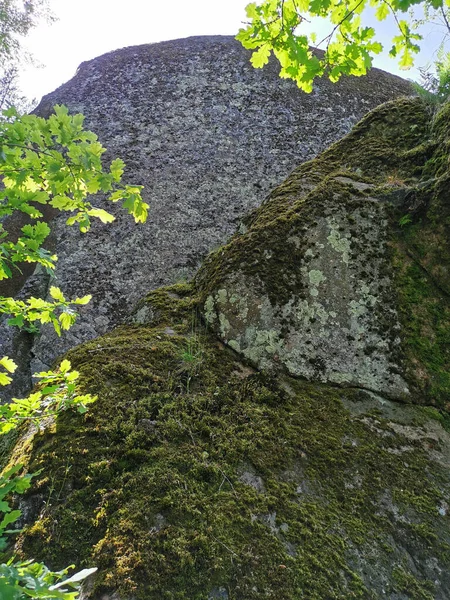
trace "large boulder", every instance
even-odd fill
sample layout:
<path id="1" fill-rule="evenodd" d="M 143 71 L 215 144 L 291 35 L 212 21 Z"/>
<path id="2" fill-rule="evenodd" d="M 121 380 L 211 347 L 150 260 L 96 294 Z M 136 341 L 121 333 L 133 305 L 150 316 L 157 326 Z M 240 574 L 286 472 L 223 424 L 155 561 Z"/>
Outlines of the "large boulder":
<path id="1" fill-rule="evenodd" d="M 397 399 L 444 403 L 449 401 L 450 364 L 449 347 L 449 203 L 445 186 L 447 146 L 441 130 L 449 109 L 443 109 L 430 129 L 430 114 L 419 99 L 406 100 L 392 104 L 386 104 L 365 117 L 345 139 L 333 146 L 316 159 L 297 168 L 244 223 L 240 232 L 208 258 L 197 277 L 197 283 L 203 292 L 206 321 L 227 344 L 261 369 L 283 371 L 297 377 L 370 390 Z M 440 179 L 436 174 L 435 163 L 439 165 Z M 417 222 L 419 217 L 424 220 L 420 228 Z"/>
<path id="2" fill-rule="evenodd" d="M 346 138 L 298 170 L 247 220 L 241 232 L 209 257 L 193 282 L 155 290 L 139 303 L 130 323 L 70 351 L 67 356 L 80 371 L 83 389 L 99 396 L 86 417 L 67 414 L 33 436 L 25 432 L 12 452 L 13 462 L 23 461 L 31 472 L 41 472 L 23 506 L 27 524 L 15 547 L 20 556 L 43 559 L 56 569 L 69 563 L 100 568 L 83 595 L 93 600 L 264 600 L 349 600 L 447 600 L 450 596 L 450 418 L 450 308 L 449 293 L 450 161 L 450 103 L 436 114 L 419 100 L 403 100 L 384 105 L 365 118 Z"/>
<path id="3" fill-rule="evenodd" d="M 83 112 L 86 126 L 96 132 L 109 151 L 107 157 L 121 156 L 127 164 L 126 182 L 144 185 L 144 198 L 151 206 L 149 220 L 144 226 L 136 225 L 113 206 L 104 206 L 116 215 L 117 221 L 109 226 L 95 225 L 87 236 L 67 227 L 63 216 L 53 221 L 52 248 L 57 252 L 56 282 L 69 297 L 91 293 L 94 297 L 74 328 L 60 339 L 46 326 L 38 336 L 23 335 L 11 340 L 11 330 L 2 330 L 3 353 L 18 356 L 22 367 L 22 376 L 14 391 L 18 395 L 30 387 L 30 374 L 48 367 L 58 355 L 77 344 L 104 333 L 123 320 L 135 303 L 151 288 L 189 278 L 209 251 L 225 242 L 235 230 L 240 218 L 253 208 L 300 163 L 311 158 L 349 131 L 350 127 L 367 112 L 382 102 L 412 92 L 408 82 L 375 68 L 367 78 L 346 78 L 336 86 L 325 80 L 320 81 L 311 95 L 299 91 L 293 82 L 279 79 L 277 65 L 272 63 L 264 70 L 254 70 L 249 63 L 249 52 L 231 37 L 213 36 L 192 38 L 122 49 L 82 64 L 73 79 L 43 99 L 36 112 L 47 117 L 55 104 L 66 104 L 72 113 Z M 48 276 L 43 274 L 28 281 L 23 293 L 34 291 L 45 297 L 49 286 Z"/>

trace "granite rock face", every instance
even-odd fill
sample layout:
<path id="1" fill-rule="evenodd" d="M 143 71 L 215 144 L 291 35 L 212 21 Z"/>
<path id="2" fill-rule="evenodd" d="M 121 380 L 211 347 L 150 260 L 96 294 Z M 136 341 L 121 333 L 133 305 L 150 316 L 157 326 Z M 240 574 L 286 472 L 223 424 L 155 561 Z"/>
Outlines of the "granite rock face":
<path id="1" fill-rule="evenodd" d="M 450 594 L 450 304 L 448 275 L 450 263 L 450 102 L 436 110 L 411 97 L 386 103 L 371 112 L 343 139 L 298 169 L 243 221 L 242 229 L 206 259 L 193 281 L 155 289 L 139 302 L 129 322 L 70 350 L 66 356 L 80 373 L 81 389 L 99 397 L 86 415 L 67 412 L 39 431 L 19 433 L 5 461 L 22 462 L 29 473 L 37 473 L 33 486 L 22 499 L 24 528 L 16 540 L 15 553 L 22 559 L 34 557 L 57 569 L 71 563 L 99 568 L 82 595 L 87 600 L 326 600 L 448 600 Z"/>
<path id="2" fill-rule="evenodd" d="M 198 37 L 118 50 L 82 64 L 73 79 L 43 99 L 37 110 L 38 115 L 48 116 L 55 104 L 66 104 L 72 113 L 81 112 L 86 115 L 86 127 L 96 132 L 111 158 L 121 156 L 127 164 L 125 182 L 144 185 L 144 198 L 152 206 L 148 222 L 142 227 L 120 213 L 110 226 L 95 225 L 87 236 L 66 227 L 63 218 L 54 219 L 52 244 L 58 256 L 56 282 L 68 296 L 91 293 L 94 297 L 74 328 L 59 340 L 47 327 L 36 338 L 15 340 L 12 345 L 21 348 L 23 371 L 19 394 L 30 385 L 30 373 L 51 365 L 55 357 L 78 343 L 102 334 L 125 318 L 135 303 L 150 289 L 185 278 L 192 274 L 208 252 L 224 242 L 235 230 L 240 218 L 254 207 L 300 163 L 311 158 L 349 131 L 350 127 L 373 107 L 387 100 L 411 92 L 409 84 L 399 78 L 375 69 L 365 78 L 349 78 L 336 85 L 320 80 L 311 95 L 304 94 L 291 82 L 278 79 L 276 64 L 272 64 L 263 70 L 252 69 L 248 54 L 232 37 Z M 5 333 L 3 352 L 12 354 Z M 105 207 L 116 213 L 115 207 Z"/>
<path id="3" fill-rule="evenodd" d="M 244 259 L 237 270 L 220 279 L 220 284 L 207 298 L 205 305 L 205 318 L 227 344 L 262 369 L 285 367 L 291 375 L 318 381 L 361 387 L 397 397 L 408 394 L 407 384 L 399 375 L 398 366 L 391 357 L 398 355 L 400 326 L 393 301 L 393 290 L 387 250 L 387 214 L 385 205 L 369 195 L 371 184 L 354 187 L 354 180 L 339 176 L 329 178 L 326 184 L 329 190 L 322 202 L 313 200 L 316 193 L 324 192 L 323 181 L 311 188 L 304 179 L 294 193 L 299 206 L 295 217 L 286 228 L 286 221 L 271 224 L 272 241 L 260 245 L 257 254 L 251 249 L 257 237 L 261 242 L 268 233 L 253 228 L 238 241 Z M 216 269 L 224 274 L 223 264 L 227 259 L 225 250 Z M 368 193 L 365 197 L 359 193 L 361 188 Z M 246 236 L 251 244 L 247 251 Z"/>
<path id="4" fill-rule="evenodd" d="M 420 184 L 421 163 L 432 148 L 428 123 L 430 117 L 420 101 L 410 99 L 393 105 L 387 104 L 373 111 L 354 128 L 351 134 L 312 161 L 301 166 L 252 214 L 228 244 L 208 257 L 196 280 L 204 292 L 204 318 L 222 340 L 260 369 L 286 372 L 295 377 L 370 390 L 397 399 L 409 400 L 412 389 L 420 388 L 420 402 L 428 402 L 424 381 L 431 395 L 433 386 L 446 388 L 449 359 L 446 338 L 448 334 L 448 308 L 445 300 L 448 248 L 448 234 L 443 230 L 438 233 L 436 214 L 446 219 L 448 200 L 434 187 L 434 178 Z M 406 322 L 404 316 L 411 313 L 411 289 L 406 296 L 404 289 L 423 286 L 405 277 L 401 267 L 412 259 L 427 273 L 431 266 L 433 271 L 428 297 L 440 308 L 442 320 L 422 313 L 420 323 Z M 426 336 L 439 357 L 433 364 L 429 357 L 419 366 L 418 357 L 406 351 L 406 338 L 413 333 L 418 334 L 413 343 L 424 347 Z M 406 214 L 408 224 L 414 212 L 425 215 L 434 228 L 433 234 L 409 227 L 400 219 Z M 448 402 L 448 389 L 441 399 Z M 426 246 L 418 240 L 427 237 Z M 427 257 L 419 261 L 417 253 Z M 427 168 L 434 164 L 430 158 Z"/>

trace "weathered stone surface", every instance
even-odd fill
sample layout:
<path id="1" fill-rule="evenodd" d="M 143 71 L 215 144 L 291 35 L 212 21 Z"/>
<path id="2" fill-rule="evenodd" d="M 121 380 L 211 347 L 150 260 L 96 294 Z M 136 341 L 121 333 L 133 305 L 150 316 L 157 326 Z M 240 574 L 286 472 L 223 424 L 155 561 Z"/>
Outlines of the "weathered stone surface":
<path id="1" fill-rule="evenodd" d="M 398 397 L 408 395 L 408 388 L 401 376 L 394 357 L 398 357 L 400 325 L 395 307 L 387 244 L 387 221 L 386 206 L 375 198 L 355 196 L 348 198 L 349 188 L 353 192 L 352 183 L 341 185 L 338 177 L 326 182 L 333 190 L 324 202 L 315 202 L 310 191 L 314 209 L 307 203 L 304 210 L 299 210 L 288 231 L 284 222 L 271 228 L 275 245 L 268 243 L 260 246 L 257 261 L 251 251 L 245 252 L 245 240 L 240 240 L 244 260 L 237 271 L 222 279 L 219 287 L 205 301 L 205 315 L 207 322 L 218 331 L 221 339 L 260 368 L 284 367 L 293 375 L 313 380 L 362 387 Z M 274 268 L 288 289 L 267 290 L 259 274 Z M 283 240 L 284 249 L 281 255 L 279 240 Z"/>
<path id="2" fill-rule="evenodd" d="M 99 397 L 86 415 L 65 414 L 50 428 L 19 438 L 9 460 L 39 474 L 26 502 L 26 525 L 15 546 L 19 557 L 41 559 L 56 569 L 73 562 L 99 568 L 83 597 L 90 600 L 207 600 L 220 597 L 232 600 L 384 600 L 447 600 L 450 596 L 450 346 L 450 301 L 448 290 L 450 207 L 450 102 L 435 114 L 418 99 L 390 102 L 371 112 L 348 136 L 312 161 L 301 166 L 245 221 L 240 232 L 208 258 L 193 282 L 157 289 L 141 300 L 134 312 L 134 321 L 69 351 L 67 357 L 80 372 L 82 389 Z M 303 336 L 310 343 L 312 361 L 323 359 L 322 368 L 304 372 Z M 334 386 L 343 364 L 351 379 Z M 245 336 L 251 326 L 274 335 Z M 394 402 L 398 396 L 427 406 Z"/>
<path id="3" fill-rule="evenodd" d="M 398 399 L 408 399 L 418 380 L 411 371 L 418 371 L 417 356 L 405 357 L 404 347 L 409 326 L 402 327 L 399 313 L 410 309 L 408 298 L 398 298 L 404 285 L 394 273 L 395 252 L 405 254 L 405 236 L 399 235 L 399 215 L 409 214 L 412 220 L 411 198 L 422 199 L 434 224 L 434 241 L 421 249 L 423 266 L 436 260 L 435 254 L 438 249 L 443 259 L 431 286 L 442 281 L 442 291 L 429 292 L 442 309 L 444 330 L 448 331 L 448 308 L 443 287 L 446 281 L 448 240 L 444 231 L 438 236 L 434 213 L 448 214 L 432 184 L 425 188 L 419 183 L 420 168 L 410 160 L 418 147 L 419 165 L 424 157 L 423 141 L 430 135 L 428 126 L 430 115 L 418 99 L 412 99 L 396 105 L 381 107 L 360 123 L 351 134 L 317 159 L 298 168 L 246 222 L 246 226 L 224 247 L 211 255 L 197 277 L 197 282 L 204 291 L 204 313 L 207 322 L 229 346 L 262 369 L 281 370 L 306 379 L 368 389 Z M 421 335 L 428 335 L 443 352 L 439 360 L 444 369 L 423 366 L 423 377 L 438 380 L 446 377 L 449 359 L 442 333 L 431 316 L 429 333 L 425 334 L 425 323 L 420 324 Z M 400 192 L 399 214 L 394 209 L 395 189 Z M 425 236 L 417 230 L 409 236 L 409 244 L 417 236 Z M 427 401 L 422 384 L 420 391 L 422 403 Z M 448 388 L 440 400 L 449 400 Z M 391 158 L 393 144 L 397 157 Z M 396 124 L 394 115 L 401 112 Z"/>
<path id="4" fill-rule="evenodd" d="M 150 289 L 185 278 L 194 272 L 207 252 L 221 244 L 233 233 L 240 218 L 253 208 L 301 162 L 311 158 L 341 136 L 370 109 L 382 102 L 410 92 L 409 84 L 399 78 L 375 69 L 365 78 L 349 78 L 335 85 L 323 79 L 310 96 L 300 92 L 293 83 L 278 78 L 275 63 L 263 70 L 252 69 L 248 54 L 232 37 L 192 38 L 119 50 L 82 64 L 74 78 L 43 99 L 36 112 L 46 117 L 55 103 L 66 103 L 72 112 L 82 111 L 86 116 L 86 126 L 96 132 L 111 156 L 121 156 L 127 163 L 126 181 L 145 185 L 144 196 L 152 208 L 146 226 L 138 226 L 119 213 L 116 222 L 109 226 L 96 225 L 87 236 L 66 227 L 63 218 L 54 220 L 54 248 L 59 258 L 55 274 L 57 283 L 67 295 L 92 293 L 93 299 L 74 328 L 59 340 L 48 327 L 33 340 L 29 340 L 31 367 L 25 367 L 20 394 L 29 384 L 29 374 L 50 365 L 56 356 L 74 345 L 103 333 L 122 320 L 137 301 Z M 4 352 L 11 353 L 5 343 Z"/>
<path id="5" fill-rule="evenodd" d="M 371 392 L 307 383 L 282 375 L 275 378 L 244 368 L 240 356 L 228 349 L 198 323 L 192 326 L 198 300 L 192 287 L 186 284 L 156 290 L 146 300 L 153 316 L 148 325 L 124 326 L 68 352 L 68 357 L 81 373 L 84 389 L 100 396 L 86 418 L 66 414 L 52 431 L 47 430 L 15 448 L 32 472 L 42 468 L 29 498 L 28 525 L 16 548 L 22 557 L 34 556 L 57 568 L 72 562 L 99 568 L 83 596 L 87 600 L 159 600 L 164 597 L 185 600 L 236 599 L 335 600 L 446 600 L 450 594 L 449 544 L 450 442 L 448 420 L 436 409 L 397 404 Z M 141 427 L 144 419 L 152 423 L 151 430 Z"/>

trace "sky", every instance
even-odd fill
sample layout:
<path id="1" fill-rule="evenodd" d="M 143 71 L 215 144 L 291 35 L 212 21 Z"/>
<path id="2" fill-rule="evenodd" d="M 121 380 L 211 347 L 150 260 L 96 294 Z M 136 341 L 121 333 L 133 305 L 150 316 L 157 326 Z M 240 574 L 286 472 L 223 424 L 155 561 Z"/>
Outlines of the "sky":
<path id="1" fill-rule="evenodd" d="M 53 24 L 42 23 L 27 36 L 25 46 L 34 57 L 36 65 L 24 68 L 19 82 L 26 96 L 38 100 L 45 94 L 51 92 L 74 75 L 79 64 L 112 50 L 129 46 L 199 35 L 235 35 L 245 20 L 245 6 L 250 0 L 147 0 L 49 0 L 50 7 L 57 19 Z M 416 61 L 417 66 L 423 66 L 432 59 L 432 54 L 438 45 L 439 36 L 435 27 L 430 27 L 422 44 L 424 50 Z M 419 79 L 418 68 L 410 71 L 400 71 L 393 60 L 389 59 L 385 56 L 376 59 L 375 66 L 410 79 Z M 376 23 L 378 38 L 388 49 L 395 30 L 393 26 L 385 22 Z M 325 30 L 321 29 L 318 40 Z"/>

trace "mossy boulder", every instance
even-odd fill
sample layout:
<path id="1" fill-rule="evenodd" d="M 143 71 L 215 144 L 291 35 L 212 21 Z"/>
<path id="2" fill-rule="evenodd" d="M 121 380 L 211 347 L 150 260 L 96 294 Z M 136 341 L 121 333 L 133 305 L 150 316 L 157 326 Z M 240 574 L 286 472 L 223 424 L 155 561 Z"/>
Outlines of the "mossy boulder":
<path id="1" fill-rule="evenodd" d="M 445 105 L 433 122 L 428 108 L 420 99 L 407 99 L 383 105 L 364 118 L 349 135 L 316 159 L 300 166 L 247 220 L 238 234 L 206 260 L 195 280 L 202 294 L 205 319 L 223 341 L 260 368 L 313 380 L 361 388 L 397 399 L 446 404 L 450 400 L 449 355 L 450 325 L 449 296 L 450 270 L 448 164 L 448 109 Z"/>
<path id="2" fill-rule="evenodd" d="M 66 356 L 81 373 L 82 389 L 99 397 L 86 416 L 66 414 L 31 437 L 27 431 L 16 444 L 8 460 L 23 463 L 30 472 L 41 472 L 23 505 L 26 523 L 14 549 L 22 557 L 34 557 L 57 569 L 71 563 L 100 569 L 82 596 L 94 600 L 333 600 L 445 600 L 450 597 L 450 478 L 449 357 L 448 238 L 449 216 L 448 130 L 440 114 L 434 117 L 419 100 L 405 100 L 384 106 L 365 118 L 347 138 L 299 169 L 245 223 L 240 233 L 208 259 L 193 283 L 157 289 L 140 302 L 130 323 L 72 350 Z M 349 378 L 337 377 L 342 362 Z"/>
<path id="3" fill-rule="evenodd" d="M 98 576 L 85 597 L 97 599 L 211 599 L 256 600 L 273 597 L 281 600 L 366 599 L 447 599 L 450 593 L 450 534 L 448 510 L 450 447 L 447 418 L 435 409 L 398 405 L 372 393 L 304 382 L 285 375 L 275 378 L 256 371 L 200 324 L 196 310 L 197 295 L 186 285 L 153 292 L 146 300 L 148 324 L 125 326 L 71 351 L 67 356 L 81 373 L 84 387 L 99 398 L 85 417 L 65 414 L 55 425 L 18 444 L 14 453 L 33 471 L 43 470 L 26 501 L 28 525 L 15 547 L 21 557 L 34 556 L 57 568 L 72 563 L 99 567 Z"/>
<path id="4" fill-rule="evenodd" d="M 90 235 L 84 235 L 75 227 L 67 228 L 65 215 L 46 214 L 46 218 L 53 218 L 48 249 L 59 256 L 54 273 L 30 277 L 34 265 L 25 265 L 13 280 L 0 281 L 0 294 L 45 297 L 56 279 L 68 298 L 91 293 L 92 301 L 83 308 L 75 326 L 66 335 L 58 337 L 51 327 L 42 327 L 38 335 L 14 335 L 9 327 L 0 325 L 0 354 L 13 357 L 20 366 L 8 391 L 14 396 L 23 396 L 32 388 L 32 373 L 48 370 L 54 359 L 76 345 L 102 335 L 127 318 L 136 303 L 150 290 L 191 278 L 209 252 L 228 240 L 244 215 L 253 208 L 301 162 L 311 159 L 349 131 L 367 112 L 384 102 L 413 92 L 410 82 L 375 68 L 365 77 L 347 77 L 335 84 L 326 79 L 318 80 L 313 94 L 302 93 L 293 81 L 279 78 L 279 63 L 274 57 L 264 69 L 254 69 L 250 62 L 251 53 L 231 36 L 201 36 L 119 49 L 81 64 L 74 77 L 43 99 L 35 111 L 42 117 L 48 117 L 56 104 L 65 104 L 73 115 L 78 112 L 85 114 L 85 126 L 95 132 L 108 151 L 105 160 L 119 156 L 127 163 L 123 182 L 143 186 L 143 199 L 151 205 L 151 215 L 145 224 L 135 224 L 118 204 L 110 204 L 103 195 L 95 199 L 96 206 L 113 213 L 117 220 L 107 226 L 94 222 Z M 18 210 L 6 229 L 19 231 L 24 224 Z"/>

